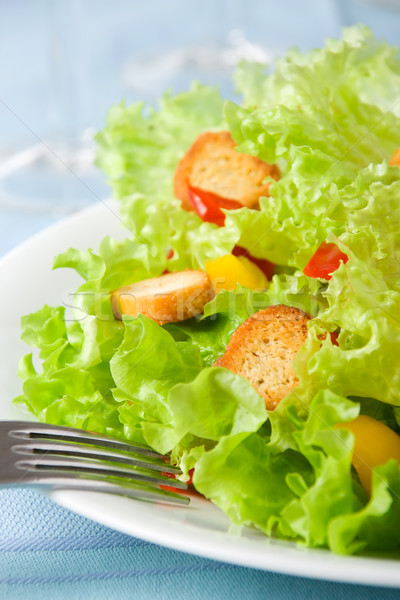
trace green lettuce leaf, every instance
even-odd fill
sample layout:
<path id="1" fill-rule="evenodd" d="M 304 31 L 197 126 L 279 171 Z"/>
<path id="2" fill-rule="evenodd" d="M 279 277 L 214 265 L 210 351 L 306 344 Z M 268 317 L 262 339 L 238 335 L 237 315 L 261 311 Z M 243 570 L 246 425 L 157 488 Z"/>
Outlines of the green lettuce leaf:
<path id="1" fill-rule="evenodd" d="M 400 217 L 400 170 L 383 165 L 372 165 L 359 173 L 355 181 L 337 194 L 341 205 L 336 212 L 338 220 L 347 216 L 347 229 L 337 238 L 330 236 L 350 258 L 335 272 L 325 289 L 321 293 L 325 301 L 311 327 L 309 338 L 299 357 L 299 374 L 305 386 L 315 391 L 322 387 L 328 387 L 340 395 L 365 397 L 400 406 L 400 378 L 397 359 L 400 349 L 400 295 L 398 274 L 399 270 L 400 244 L 397 227 Z M 337 347 L 325 339 L 316 353 L 318 337 L 324 330 L 331 330 L 340 329 Z"/>
<path id="2" fill-rule="evenodd" d="M 344 554 L 353 553 L 360 550 L 389 550 L 398 549 L 400 542 L 400 474 L 399 465 L 394 459 L 386 464 L 376 468 L 373 474 L 373 489 L 370 501 L 360 511 L 350 514 L 336 517 L 330 524 L 328 534 L 330 547 L 335 552 Z"/>
<path id="3" fill-rule="evenodd" d="M 282 168 L 282 178 L 271 187 L 271 197 L 261 202 L 261 212 L 254 217 L 245 211 L 230 212 L 229 217 L 241 231 L 240 245 L 255 248 L 259 254 L 279 264 L 292 264 L 300 268 L 304 266 L 306 259 L 326 237 L 328 232 L 339 233 L 346 223 L 337 222 L 330 213 L 335 207 L 333 195 L 355 179 L 359 171 L 371 164 L 389 160 L 398 144 L 400 129 L 400 121 L 390 109 L 396 106 L 400 110 L 396 85 L 399 80 L 400 62 L 395 49 L 384 43 L 376 40 L 366 27 L 345 30 L 343 41 L 332 40 L 322 49 L 302 55 L 294 50 L 278 63 L 272 76 L 252 78 L 253 84 L 248 91 L 247 108 L 227 102 L 225 113 L 231 132 L 241 151 L 255 155 L 268 162 L 277 162 Z M 242 79 L 247 65 L 242 65 Z"/>
<path id="4" fill-rule="evenodd" d="M 124 102 L 112 107 L 108 112 L 106 126 L 96 137 L 97 143 L 97 152 L 96 163 L 109 177 L 116 198 L 123 198 L 133 193 L 138 193 L 154 201 L 165 198 L 173 199 L 172 180 L 174 171 L 179 160 L 200 133 L 208 129 L 220 129 L 223 125 L 222 107 L 223 102 L 217 90 L 200 84 L 193 84 L 191 90 L 174 96 L 167 94 L 161 99 L 159 110 L 139 103 L 127 107 Z"/>
<path id="5" fill-rule="evenodd" d="M 123 324 L 115 319 L 111 311 L 110 291 L 115 288 L 162 272 L 166 264 L 166 255 L 153 256 L 150 247 L 128 238 L 121 243 L 106 237 L 100 245 L 99 253 L 70 249 L 55 258 L 54 268 L 74 268 L 86 281 L 78 288 L 69 307 L 50 307 L 46 305 L 38 311 L 22 318 L 22 339 L 28 344 L 37 348 L 41 371 L 35 367 L 36 358 L 29 354 L 20 362 L 19 374 L 23 381 L 23 395 L 17 398 L 17 403 L 25 402 L 28 407 L 40 420 L 112 433 L 123 437 L 123 426 L 119 418 L 119 404 L 112 395 L 112 390 L 115 386 L 110 367 L 110 360 L 115 354 L 123 339 L 124 329 Z"/>
<path id="6" fill-rule="evenodd" d="M 354 419 L 360 410 L 360 405 L 325 390 L 318 393 L 311 404 L 306 420 L 296 419 L 297 431 L 291 431 L 298 444 L 298 449 L 313 467 L 315 477 L 310 485 L 302 485 L 298 490 L 298 498 L 288 503 L 282 511 L 278 524 L 278 534 L 299 538 L 310 546 L 329 546 L 335 553 L 349 554 L 362 551 L 375 551 L 383 549 L 395 548 L 399 546 L 400 498 L 399 492 L 400 470 L 399 465 L 393 460 L 384 465 L 374 469 L 371 498 L 368 499 L 351 470 L 351 461 L 354 438 L 350 431 L 334 429 L 335 424 Z"/>
<path id="7" fill-rule="evenodd" d="M 276 69 L 277 73 L 274 77 L 267 75 L 265 65 L 242 60 L 238 65 L 235 78 L 237 92 L 243 95 L 244 104 L 258 106 L 263 105 L 288 104 L 292 106 L 301 105 L 303 101 L 316 93 L 316 102 L 321 95 L 321 87 L 324 96 L 337 88 L 336 76 L 341 80 L 347 80 L 363 102 L 376 105 L 384 111 L 391 110 L 400 115 L 400 107 L 398 101 L 398 87 L 400 83 L 400 61 L 397 47 L 390 45 L 383 40 L 376 38 L 368 27 L 360 25 L 343 29 L 342 40 L 328 39 L 323 49 L 316 49 L 302 56 L 298 50 L 290 50 L 285 57 L 278 60 Z M 306 79 L 305 73 L 315 72 L 317 76 L 314 80 Z M 307 70 L 299 72 L 297 66 L 306 66 Z"/>

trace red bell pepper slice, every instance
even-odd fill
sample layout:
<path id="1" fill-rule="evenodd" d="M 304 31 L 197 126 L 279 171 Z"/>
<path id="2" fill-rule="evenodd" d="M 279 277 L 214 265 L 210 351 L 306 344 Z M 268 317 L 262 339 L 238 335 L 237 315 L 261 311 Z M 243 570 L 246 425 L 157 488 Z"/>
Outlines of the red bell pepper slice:
<path id="1" fill-rule="evenodd" d="M 166 257 L 167 261 L 168 261 L 173 258 L 174 254 L 174 250 L 171 248 L 169 248 L 166 254 Z M 167 274 L 171 272 L 167 269 L 165 269 L 162 274 Z"/>
<path id="2" fill-rule="evenodd" d="M 339 346 L 338 340 L 339 332 L 329 332 L 330 337 L 332 345 L 337 346 Z M 326 338 L 326 334 L 322 334 L 317 336 L 319 340 L 325 340 Z"/>
<path id="3" fill-rule="evenodd" d="M 178 491 L 172 486 L 170 486 L 162 484 L 161 486 L 160 484 L 160 488 L 164 489 L 164 490 L 176 493 Z M 186 482 L 188 486 L 192 485 L 193 483 L 193 479 L 194 469 L 190 469 L 188 472 L 189 478 L 190 479 Z M 172 479 L 176 479 L 175 475 L 168 473 L 165 472 L 161 472 L 162 475 L 169 477 Z"/>
<path id="4" fill-rule="evenodd" d="M 203 221 L 215 223 L 220 227 L 224 226 L 225 220 L 225 215 L 221 209 L 235 209 L 242 208 L 242 205 L 237 201 L 221 197 L 211 192 L 195 187 L 188 185 L 187 190 L 189 198 L 194 209 Z M 250 255 L 248 250 L 237 245 L 232 252 L 235 256 L 245 256 L 260 268 L 262 272 L 266 275 L 267 279 L 270 280 L 275 269 L 275 265 L 267 260 L 256 258 Z"/>
<path id="5" fill-rule="evenodd" d="M 268 280 L 271 279 L 275 269 L 275 265 L 267 260 L 253 257 L 249 252 L 249 251 L 244 248 L 236 245 L 232 251 L 232 254 L 237 257 L 242 256 L 246 257 L 251 261 L 264 273 Z"/>
<path id="6" fill-rule="evenodd" d="M 221 227 L 225 224 L 225 215 L 221 209 L 235 209 L 242 208 L 242 205 L 237 201 L 221 197 L 211 192 L 195 187 L 188 185 L 187 190 L 189 199 L 194 209 L 203 221 L 214 223 Z"/>
<path id="7" fill-rule="evenodd" d="M 330 332 L 330 334 L 332 345 L 339 346 L 338 340 L 339 332 Z"/>
<path id="8" fill-rule="evenodd" d="M 326 280 L 330 280 L 333 272 L 339 268 L 341 262 L 347 263 L 349 257 L 344 253 L 333 243 L 322 242 L 318 249 L 304 268 L 303 273 L 310 277 L 317 278 L 321 278 Z"/>

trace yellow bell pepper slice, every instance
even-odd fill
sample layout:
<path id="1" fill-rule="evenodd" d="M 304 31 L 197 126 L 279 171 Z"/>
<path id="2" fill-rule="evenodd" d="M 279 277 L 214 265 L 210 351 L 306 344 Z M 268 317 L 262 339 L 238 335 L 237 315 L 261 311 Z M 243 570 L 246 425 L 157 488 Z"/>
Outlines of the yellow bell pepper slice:
<path id="1" fill-rule="evenodd" d="M 349 430 L 353 433 L 355 440 L 352 459 L 352 463 L 359 476 L 361 483 L 369 494 L 371 490 L 372 474 L 372 469 L 377 466 L 385 464 L 391 459 L 396 459 L 400 464 L 400 436 L 396 434 L 393 430 L 377 420 L 365 415 L 359 415 L 356 419 L 350 422 L 337 424 L 335 427 Z"/>
<path id="2" fill-rule="evenodd" d="M 205 269 L 211 280 L 216 294 L 222 290 L 236 290 L 237 284 L 250 289 L 265 289 L 268 284 L 267 278 L 260 268 L 246 257 L 241 256 L 239 257 L 229 254 L 218 258 L 205 261 Z"/>

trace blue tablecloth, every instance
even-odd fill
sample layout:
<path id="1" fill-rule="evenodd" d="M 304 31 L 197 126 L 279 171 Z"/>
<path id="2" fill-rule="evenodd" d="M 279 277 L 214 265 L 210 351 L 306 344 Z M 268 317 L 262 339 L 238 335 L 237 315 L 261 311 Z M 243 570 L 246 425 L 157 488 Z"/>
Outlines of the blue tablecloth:
<path id="1" fill-rule="evenodd" d="M 64 600 L 102 598 L 106 599 L 165 600 L 249 599 L 294 600 L 348 599 L 357 600 L 392 600 L 399 598 L 400 591 L 396 590 L 317 581 L 282 575 L 222 563 L 171 550 L 116 532 L 72 513 L 35 492 L 26 490 L 2 490 L 0 494 L 0 597 L 9 600 Z"/>

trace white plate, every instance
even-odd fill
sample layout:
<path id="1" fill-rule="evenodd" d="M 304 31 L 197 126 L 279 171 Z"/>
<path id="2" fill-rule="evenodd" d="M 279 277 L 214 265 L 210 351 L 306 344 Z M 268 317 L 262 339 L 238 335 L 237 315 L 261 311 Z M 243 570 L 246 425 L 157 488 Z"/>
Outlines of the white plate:
<path id="1" fill-rule="evenodd" d="M 167 508 L 161 505 L 144 503 L 105 494 L 61 491 L 52 494 L 52 498 L 60 504 L 80 514 L 120 531 L 156 543 L 202 556 L 241 565 L 296 575 L 346 582 L 400 587 L 400 569 L 398 560 L 337 556 L 326 551 L 303 549 L 292 543 L 268 539 L 254 530 L 233 528 L 223 513 L 209 502 L 195 497 L 188 508 Z M 20 384 L 16 375 L 17 361 L 28 350 L 19 340 L 21 315 L 37 310 L 45 303 L 52 305 L 68 303 L 68 297 L 80 281 L 78 276 L 66 269 L 50 271 L 54 255 L 72 246 L 84 249 L 90 247 L 97 248 L 99 241 L 106 235 L 122 238 L 121 223 L 113 204 L 100 204 L 89 208 L 51 227 L 23 244 L 0 261 L 0 283 L 2 294 L 0 301 L 0 328 L 2 339 L 0 347 L 0 419 L 24 417 L 11 404 L 11 398 L 20 393 Z"/>

